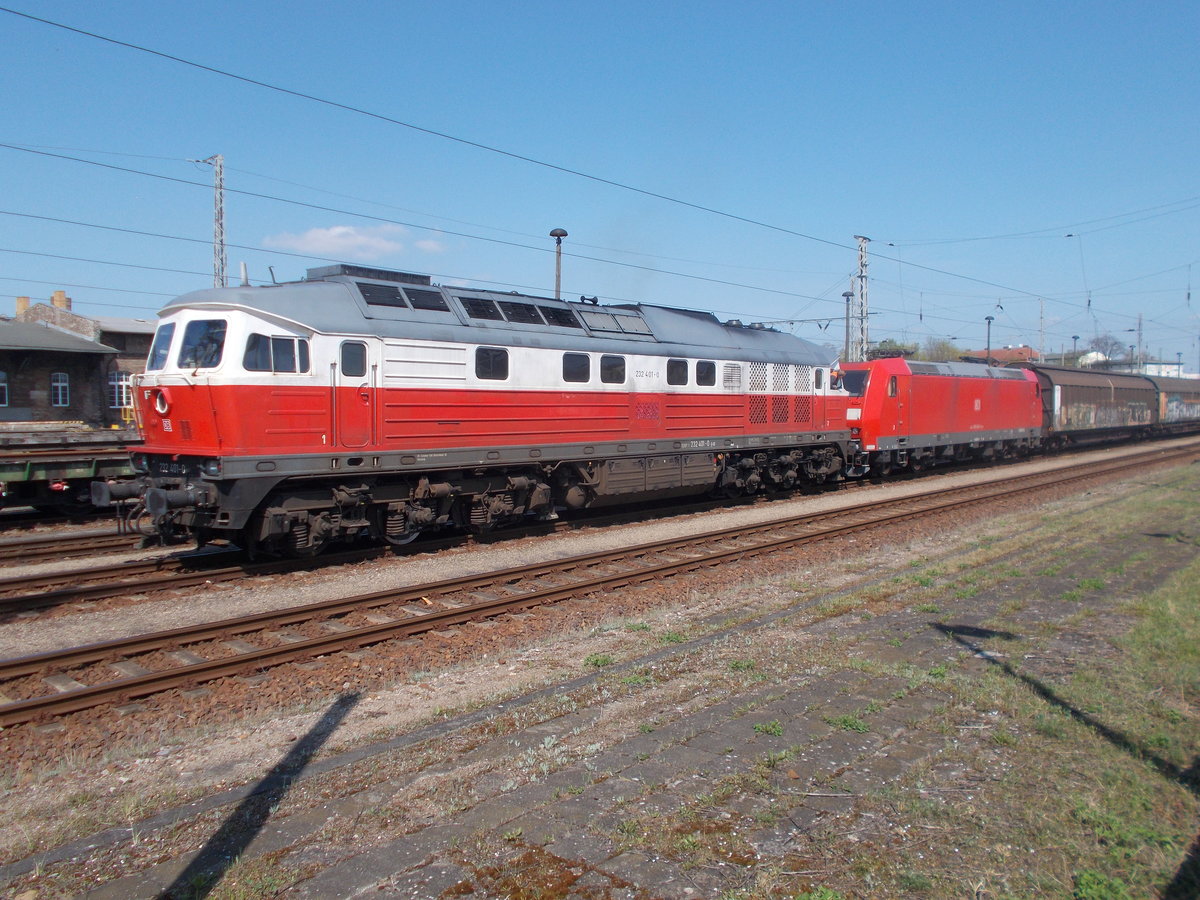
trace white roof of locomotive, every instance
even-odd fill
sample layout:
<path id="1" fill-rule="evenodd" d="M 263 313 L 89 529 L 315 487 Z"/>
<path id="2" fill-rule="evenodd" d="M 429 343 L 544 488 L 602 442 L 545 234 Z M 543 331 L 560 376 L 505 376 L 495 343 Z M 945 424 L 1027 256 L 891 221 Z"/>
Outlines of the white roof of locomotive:
<path id="1" fill-rule="evenodd" d="M 645 353 L 823 366 L 833 364 L 837 353 L 799 337 L 767 328 L 721 322 L 710 313 L 642 304 L 602 305 L 499 292 L 433 285 L 418 276 L 394 280 L 325 274 L 316 279 L 259 287 L 214 288 L 192 292 L 174 299 L 158 313 L 162 317 L 188 308 L 241 309 L 285 321 L 317 333 L 367 335 L 401 339 L 440 340 L 507 346 L 531 346 L 595 352 Z M 571 309 L 581 328 L 470 318 L 462 301 L 490 300 L 502 303 L 532 304 L 542 308 Z M 449 309 L 441 311 L 368 304 L 359 285 L 364 283 L 439 292 Z M 634 328 L 633 334 L 616 327 L 604 328 L 605 313 L 614 314 Z M 597 329 L 587 324 L 588 320 L 601 323 Z"/>

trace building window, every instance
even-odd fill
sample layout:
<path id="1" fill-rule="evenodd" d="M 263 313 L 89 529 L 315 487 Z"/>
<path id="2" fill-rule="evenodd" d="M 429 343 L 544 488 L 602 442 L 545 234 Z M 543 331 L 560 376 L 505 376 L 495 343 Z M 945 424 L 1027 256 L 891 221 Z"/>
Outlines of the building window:
<path id="1" fill-rule="evenodd" d="M 509 368 L 508 351 L 504 349 L 480 347 L 476 349 L 475 370 L 477 378 L 484 380 L 507 380 L 509 375 Z"/>
<path id="2" fill-rule="evenodd" d="M 9 403 L 8 392 L 8 384 L 7 373 L 0 371 L 0 407 L 7 407 Z"/>
<path id="3" fill-rule="evenodd" d="M 132 407 L 132 396 L 131 387 L 132 377 L 130 373 L 118 372 L 110 372 L 108 381 L 109 389 L 109 407 L 115 409 L 128 408 Z"/>
<path id="4" fill-rule="evenodd" d="M 56 372 L 51 374 L 50 384 L 51 404 L 54 407 L 69 407 L 70 403 L 69 380 L 68 374 L 63 372 Z"/>

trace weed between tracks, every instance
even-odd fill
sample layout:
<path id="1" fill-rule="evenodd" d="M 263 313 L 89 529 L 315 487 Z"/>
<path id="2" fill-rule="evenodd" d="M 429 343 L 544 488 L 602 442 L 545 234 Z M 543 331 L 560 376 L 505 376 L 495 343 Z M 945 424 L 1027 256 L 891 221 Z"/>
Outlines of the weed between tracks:
<path id="1" fill-rule="evenodd" d="M 1199 743 L 1200 663 L 1194 542 L 1200 523 L 1190 497 L 1200 477 L 1189 475 L 1091 511 L 1036 517 L 1017 537 L 989 537 L 876 576 L 866 587 L 826 600 L 820 580 L 795 573 L 729 588 L 719 613 L 681 629 L 667 617 L 592 631 L 575 658 L 576 674 L 593 674 L 591 684 L 506 713 L 472 730 L 302 783 L 275 810 L 279 820 L 376 785 L 358 814 L 334 817 L 313 837 L 328 859 L 351 855 L 529 781 L 541 781 L 572 765 L 580 780 L 559 788 L 562 797 L 580 796 L 609 777 L 603 766 L 590 764 L 616 736 L 653 740 L 641 760 L 695 733 L 671 726 L 714 702 L 753 694 L 730 715 L 728 754 L 758 753 L 750 769 L 725 776 L 682 771 L 642 787 L 594 826 L 617 846 L 659 855 L 695 872 L 734 872 L 723 900 L 876 896 L 981 897 L 1146 895 L 1175 879 L 1196 826 L 1195 757 Z M 814 784 L 802 777 L 806 735 L 760 708 L 782 694 L 773 684 L 833 684 L 843 674 L 861 675 L 836 694 L 852 711 L 810 715 L 832 734 L 868 742 L 903 729 L 902 745 L 925 743 L 932 751 L 887 786 L 867 782 L 850 792 L 832 777 Z M 454 850 L 480 890 L 538 884 L 545 898 L 562 897 L 589 869 L 532 845 L 520 829 L 510 828 Z M 281 882 L 263 860 L 245 859 L 216 885 L 212 898 L 270 897 L 307 870 L 281 855 Z M 221 819 L 215 814 L 120 852 L 131 868 L 143 846 L 165 856 L 198 845 Z M 915 665 L 908 654 L 939 625 L 963 647 L 950 663 Z M 764 628 L 722 634 L 705 646 L 684 643 L 771 611 L 795 610 Z M 51 867 L 26 884 L 80 889 L 88 883 Z M 889 720 L 890 705 L 910 697 L 936 697 L 926 712 Z M 829 815 L 802 817 L 797 806 L 829 800 Z M 478 705 L 477 701 L 439 710 L 434 721 Z M 110 823 L 126 802 L 110 798 L 105 813 Z M 81 811 L 105 800 L 81 791 Z M 1165 572 L 1181 565 L 1183 572 L 1159 590 Z M 982 607 L 994 610 L 986 621 L 970 616 Z M 500 854 L 506 865 L 489 866 L 487 853 Z M 1169 534 L 1153 523 L 1173 521 Z"/>

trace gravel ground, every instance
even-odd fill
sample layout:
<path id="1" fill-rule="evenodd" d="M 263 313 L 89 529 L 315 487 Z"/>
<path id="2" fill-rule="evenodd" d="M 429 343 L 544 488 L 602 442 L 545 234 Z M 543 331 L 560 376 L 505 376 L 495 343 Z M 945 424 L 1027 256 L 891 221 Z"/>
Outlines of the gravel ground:
<path id="1" fill-rule="evenodd" d="M 810 582 L 827 592 L 860 579 L 863 572 L 892 567 L 912 556 L 938 557 L 945 547 L 942 531 L 907 534 L 904 543 L 887 543 L 883 536 L 863 535 L 823 549 L 812 547 L 774 563 L 757 562 L 667 584 L 636 589 L 599 601 L 573 601 L 500 627 L 483 625 L 453 648 L 456 638 L 433 635 L 412 652 L 434 661 L 422 671 L 398 670 L 392 678 L 375 676 L 325 752 L 338 752 L 438 720 L 446 709 L 477 709 L 579 676 L 581 660 L 597 652 L 620 657 L 644 652 L 644 637 L 619 625 L 637 620 L 657 633 L 686 632 L 694 622 L 735 618 L 750 603 L 756 616 L 793 602 Z M 275 759 L 313 726 L 328 705 L 329 693 L 320 689 L 308 703 L 265 704 L 248 715 L 211 722 L 185 733 L 162 731 L 112 746 L 102 758 L 55 757 L 49 736 L 45 764 L 21 777 L 8 776 L 0 803 L 0 856 L 7 862 L 106 826 L 134 822 L 153 811 L 261 777 L 264 760 Z M 418 583 L 702 531 L 858 503 L 869 497 L 896 497 L 928 491 L 928 479 L 629 526 L 589 529 L 567 534 L 347 566 L 320 572 L 213 586 L 183 601 L 166 599 L 121 608 L 0 626 L 0 651 L 5 657 L 401 585 Z M 604 712 L 608 731 L 625 733 L 648 713 L 632 704 L 614 704 Z M 940 476 L 939 488 L 993 478 L 993 470 Z M 1021 464 L 1022 471 L 1040 471 L 1074 463 L 1056 459 Z M 1097 455 L 1115 458 L 1134 449 L 1106 449 Z M 680 710 L 689 705 L 687 696 L 678 697 Z"/>

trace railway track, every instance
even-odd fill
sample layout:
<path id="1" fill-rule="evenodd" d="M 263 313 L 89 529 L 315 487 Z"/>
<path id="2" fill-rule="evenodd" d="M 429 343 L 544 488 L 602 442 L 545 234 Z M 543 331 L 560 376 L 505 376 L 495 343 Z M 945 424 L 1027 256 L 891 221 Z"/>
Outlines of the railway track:
<path id="1" fill-rule="evenodd" d="M 110 531 L 100 533 L 79 533 L 17 539 L 0 542 L 0 567 L 90 556 L 109 550 L 135 550 L 142 536 Z"/>
<path id="2" fill-rule="evenodd" d="M 163 691 L 191 688 L 221 678 L 251 674 L 289 662 L 297 662 L 481 620 L 571 598 L 589 596 L 826 539 L 1082 481 L 1144 469 L 1149 463 L 1166 463 L 1200 456 L 1200 447 L 1158 451 L 1119 460 L 941 490 L 918 496 L 859 504 L 850 507 L 527 566 L 245 616 L 221 621 L 0 662 L 0 726 L 10 727 L 114 703 L 129 704 Z"/>

